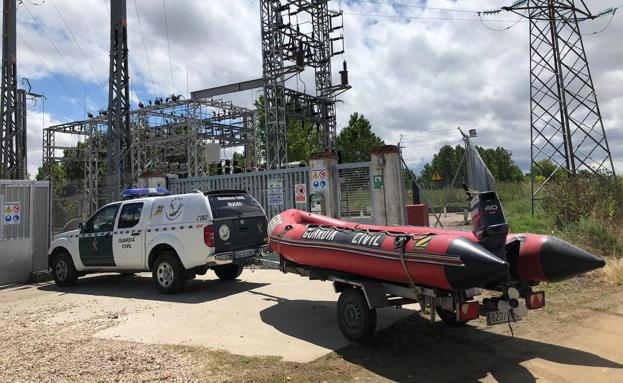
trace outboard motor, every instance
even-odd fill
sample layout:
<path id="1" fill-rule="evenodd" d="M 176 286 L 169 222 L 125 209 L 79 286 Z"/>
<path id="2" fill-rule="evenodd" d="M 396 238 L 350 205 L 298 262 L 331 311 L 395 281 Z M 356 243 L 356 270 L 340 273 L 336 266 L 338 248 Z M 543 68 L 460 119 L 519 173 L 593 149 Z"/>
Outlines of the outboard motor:
<path id="1" fill-rule="evenodd" d="M 485 248 L 501 259 L 507 261 L 505 245 L 509 231 L 509 226 L 505 219 L 501 204 L 495 192 L 490 191 L 488 192 L 482 192 L 473 197 L 470 204 L 472 221 L 472 232 L 482 244 Z"/>

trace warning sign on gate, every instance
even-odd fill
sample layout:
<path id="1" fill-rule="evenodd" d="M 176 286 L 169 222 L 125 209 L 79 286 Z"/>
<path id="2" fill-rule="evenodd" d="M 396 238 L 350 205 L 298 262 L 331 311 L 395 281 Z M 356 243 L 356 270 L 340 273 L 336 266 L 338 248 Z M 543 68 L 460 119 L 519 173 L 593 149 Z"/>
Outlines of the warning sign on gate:
<path id="1" fill-rule="evenodd" d="M 328 173 L 326 169 L 316 169 L 311 171 L 312 172 L 311 176 L 312 180 L 312 190 L 326 190 L 328 186 Z"/>
<path id="2" fill-rule="evenodd" d="M 5 202 L 3 210 L 3 221 L 5 225 L 15 225 L 21 223 L 21 214 L 22 208 L 20 202 Z"/>
<path id="3" fill-rule="evenodd" d="M 272 206 L 277 205 L 283 205 L 283 181 L 280 179 L 273 179 L 268 182 L 268 204 Z"/>
<path id="4" fill-rule="evenodd" d="M 436 170 L 435 170 L 432 175 L 431 180 L 434 181 L 441 181 L 442 179 L 442 178 Z"/>
<path id="5" fill-rule="evenodd" d="M 296 184 L 295 187 L 295 202 L 298 203 L 306 203 L 307 201 L 307 195 L 306 184 Z"/>

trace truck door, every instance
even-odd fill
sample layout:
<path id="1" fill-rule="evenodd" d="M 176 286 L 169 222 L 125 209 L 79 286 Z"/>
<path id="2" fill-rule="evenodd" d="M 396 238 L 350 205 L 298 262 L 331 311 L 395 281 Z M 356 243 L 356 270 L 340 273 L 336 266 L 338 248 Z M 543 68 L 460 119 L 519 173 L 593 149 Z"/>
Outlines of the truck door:
<path id="1" fill-rule="evenodd" d="M 137 268 L 142 268 L 143 260 L 143 253 L 144 231 L 143 229 L 145 218 L 142 218 L 143 213 L 144 202 L 131 202 L 123 204 L 116 227 L 113 234 L 113 251 L 115 262 L 118 267 Z"/>
<path id="2" fill-rule="evenodd" d="M 79 241 L 79 248 L 80 258 L 84 266 L 115 266 L 112 243 L 113 231 L 114 224 L 120 204 L 112 204 L 104 207 L 95 213 L 85 224 L 80 232 Z"/>

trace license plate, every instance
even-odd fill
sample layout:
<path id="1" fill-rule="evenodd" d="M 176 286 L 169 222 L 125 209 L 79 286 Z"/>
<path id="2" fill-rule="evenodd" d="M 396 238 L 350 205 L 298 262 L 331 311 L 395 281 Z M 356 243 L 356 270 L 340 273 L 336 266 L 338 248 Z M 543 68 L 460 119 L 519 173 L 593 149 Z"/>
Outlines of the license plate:
<path id="1" fill-rule="evenodd" d="M 246 250 L 240 251 L 234 253 L 234 259 L 239 259 L 251 257 L 255 255 L 256 254 L 256 250 L 254 249 L 250 249 Z"/>
<path id="2" fill-rule="evenodd" d="M 504 324 L 509 322 L 509 316 L 511 315 L 510 311 L 508 312 L 495 311 L 491 311 L 486 313 L 486 321 L 487 325 L 492 326 L 490 325 Z M 510 317 L 510 322 L 518 321 L 522 319 L 516 316 L 514 319 Z"/>

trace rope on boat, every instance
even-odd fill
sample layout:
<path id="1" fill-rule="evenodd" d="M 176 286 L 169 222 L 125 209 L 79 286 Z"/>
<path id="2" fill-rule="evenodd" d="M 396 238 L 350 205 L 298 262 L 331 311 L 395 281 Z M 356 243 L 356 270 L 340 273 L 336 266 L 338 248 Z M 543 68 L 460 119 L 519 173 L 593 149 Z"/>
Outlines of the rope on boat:
<path id="1" fill-rule="evenodd" d="M 400 260 L 404 270 L 408 278 L 410 287 L 417 296 L 417 288 L 415 283 L 411 275 L 406 264 L 405 255 L 405 247 L 409 240 L 411 236 L 404 235 L 406 236 L 398 237 L 396 238 L 394 244 L 395 246 L 399 247 L 400 251 Z"/>

